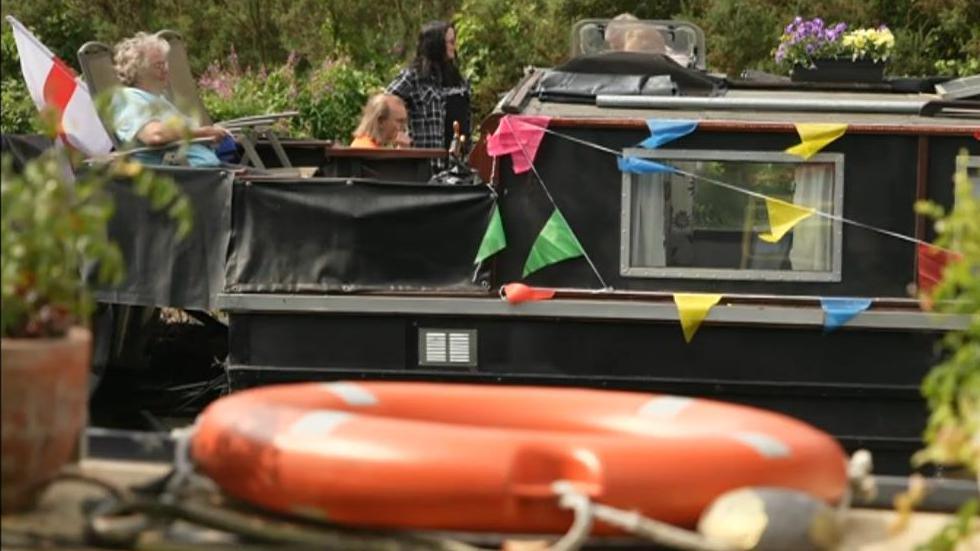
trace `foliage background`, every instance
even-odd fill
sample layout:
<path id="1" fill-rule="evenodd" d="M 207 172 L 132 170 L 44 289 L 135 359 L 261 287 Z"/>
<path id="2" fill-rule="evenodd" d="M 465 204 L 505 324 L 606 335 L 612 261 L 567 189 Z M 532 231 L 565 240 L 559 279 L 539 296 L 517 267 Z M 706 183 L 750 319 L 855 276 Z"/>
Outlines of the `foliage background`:
<path id="1" fill-rule="evenodd" d="M 215 119 L 293 108 L 302 112 L 293 124 L 298 135 L 347 140 L 366 96 L 382 87 L 414 53 L 416 32 L 424 21 L 440 18 L 456 21 L 461 63 L 474 88 L 476 120 L 488 114 L 500 95 L 516 82 L 526 65 L 551 66 L 567 57 L 571 24 L 586 17 L 609 17 L 627 11 L 646 19 L 680 19 L 694 22 L 706 30 L 710 69 L 735 75 L 748 68 L 778 72 L 770 57 L 784 26 L 796 15 L 865 26 L 887 23 L 895 33 L 897 44 L 888 72 L 895 75 L 962 75 L 980 73 L 980 2 L 973 0 L 827 0 L 818 3 L 789 0 L 526 0 L 517 3 L 494 0 L 393 0 L 384 3 L 365 0 L 24 0 L 4 0 L 1 12 L 19 18 L 62 58 L 77 69 L 76 50 L 87 40 L 113 43 L 140 30 L 176 29 L 187 39 L 193 71 L 203 79 L 205 102 Z M 2 132 L 31 132 L 33 108 L 23 86 L 9 24 L 2 24 Z"/>

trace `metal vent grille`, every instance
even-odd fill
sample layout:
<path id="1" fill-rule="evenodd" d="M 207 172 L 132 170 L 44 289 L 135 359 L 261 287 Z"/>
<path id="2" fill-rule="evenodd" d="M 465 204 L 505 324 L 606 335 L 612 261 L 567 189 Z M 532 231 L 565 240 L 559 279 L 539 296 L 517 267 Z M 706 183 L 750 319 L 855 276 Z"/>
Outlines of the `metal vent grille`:
<path id="1" fill-rule="evenodd" d="M 446 329 L 437 329 L 419 328 L 419 366 L 449 366 L 476 367 L 476 330 Z"/>

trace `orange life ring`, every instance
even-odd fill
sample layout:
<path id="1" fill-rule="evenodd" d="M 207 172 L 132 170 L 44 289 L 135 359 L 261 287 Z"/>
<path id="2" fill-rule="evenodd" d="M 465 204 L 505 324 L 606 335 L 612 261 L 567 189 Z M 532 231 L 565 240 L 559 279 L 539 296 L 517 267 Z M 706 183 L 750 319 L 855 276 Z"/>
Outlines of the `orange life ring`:
<path id="1" fill-rule="evenodd" d="M 198 468 L 232 496 L 275 511 L 305 515 L 344 524 L 371 527 L 561 534 L 570 525 L 572 514 L 558 508 L 552 483 L 565 479 L 597 501 L 672 523 L 691 527 L 711 500 L 729 490 L 746 486 L 778 486 L 802 490 L 828 502 L 839 499 L 846 486 L 845 455 L 833 438 L 798 420 L 749 407 L 675 396 L 585 389 L 390 382 L 343 382 L 282 385 L 243 391 L 215 401 L 199 417 L 190 452 Z M 595 533 L 613 532 L 597 524 Z"/>

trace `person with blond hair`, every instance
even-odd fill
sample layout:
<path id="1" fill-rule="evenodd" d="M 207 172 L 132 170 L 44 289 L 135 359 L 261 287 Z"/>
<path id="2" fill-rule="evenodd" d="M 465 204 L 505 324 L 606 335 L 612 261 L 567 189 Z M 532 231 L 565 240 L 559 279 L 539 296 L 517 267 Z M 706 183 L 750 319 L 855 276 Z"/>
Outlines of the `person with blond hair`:
<path id="1" fill-rule="evenodd" d="M 114 64 L 116 72 L 123 86 L 115 91 L 111 105 L 113 131 L 124 147 L 162 146 L 187 139 L 208 138 L 217 142 L 231 135 L 227 130 L 219 126 L 199 126 L 192 118 L 185 115 L 163 95 L 169 81 L 168 55 L 170 47 L 166 40 L 140 31 L 134 36 L 117 44 L 114 50 Z M 199 143 L 190 143 L 185 152 L 187 163 L 193 166 L 219 166 L 221 162 L 210 147 Z M 164 164 L 165 149 L 152 149 L 133 153 L 132 158 L 146 164 Z"/>
<path id="2" fill-rule="evenodd" d="M 408 119 L 408 114 L 403 101 L 396 95 L 384 93 L 379 93 L 370 97 L 363 109 L 362 116 L 355 132 L 351 147 L 360 148 L 407 147 L 411 145 L 411 140 L 405 130 Z"/>
<path id="3" fill-rule="evenodd" d="M 622 50 L 629 52 L 638 52 L 658 54 L 667 54 L 667 46 L 664 38 L 662 34 L 657 28 L 651 27 L 638 27 L 630 29 L 625 32 L 624 41 Z"/>
<path id="4" fill-rule="evenodd" d="M 626 33 L 632 29 L 638 28 L 639 19 L 631 13 L 625 12 L 614 17 L 607 23 L 604 34 L 604 38 L 609 50 L 621 51 L 625 49 Z"/>

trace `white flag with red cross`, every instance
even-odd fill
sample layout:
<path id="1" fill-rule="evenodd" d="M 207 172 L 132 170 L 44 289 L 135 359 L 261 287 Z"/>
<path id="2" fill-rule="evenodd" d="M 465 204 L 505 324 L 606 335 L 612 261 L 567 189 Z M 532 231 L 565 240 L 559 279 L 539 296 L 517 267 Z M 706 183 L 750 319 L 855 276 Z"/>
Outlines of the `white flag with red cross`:
<path id="1" fill-rule="evenodd" d="M 90 157 L 104 155 L 112 149 L 112 142 L 99 118 L 87 86 L 68 65 L 58 58 L 17 20 L 11 16 L 6 16 L 7 21 L 11 24 L 23 74 L 30 95 L 39 110 L 50 108 L 57 113 L 57 129 L 59 136 L 65 144 L 78 150 Z"/>

